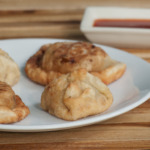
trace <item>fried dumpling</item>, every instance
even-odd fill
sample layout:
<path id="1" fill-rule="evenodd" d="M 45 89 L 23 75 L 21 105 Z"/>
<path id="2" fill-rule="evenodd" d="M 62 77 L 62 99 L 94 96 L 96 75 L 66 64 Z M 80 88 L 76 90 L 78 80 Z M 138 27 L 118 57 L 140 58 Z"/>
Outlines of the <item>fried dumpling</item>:
<path id="1" fill-rule="evenodd" d="M 69 73 L 61 76 L 51 81 L 45 88 L 42 94 L 41 99 L 41 107 L 46 111 L 53 115 L 65 120 L 75 120 L 89 116 L 101 113 L 108 109 L 111 105 L 113 101 L 113 98 L 111 93 L 108 87 L 97 77 L 89 73 L 84 69 L 79 69 Z"/>
<path id="2" fill-rule="evenodd" d="M 20 77 L 20 71 L 18 66 L 10 56 L 4 51 L 0 49 L 0 81 L 2 81 L 7 83 L 12 86 L 16 84 L 19 81 Z"/>
<path id="3" fill-rule="evenodd" d="M 0 80 L 0 124 L 5 124 L 14 123 L 19 121 L 25 118 L 30 112 L 28 107 L 22 102 L 21 98 L 17 95 L 15 95 L 15 94 L 10 85 L 9 85 L 4 82 L 1 82 Z"/>
<path id="4" fill-rule="evenodd" d="M 68 73 L 78 69 L 85 69 L 89 72 L 98 77 L 106 84 L 109 84 L 114 81 L 120 78 L 123 74 L 125 72 L 126 66 L 125 64 L 112 59 L 111 58 L 102 48 L 93 45 L 93 44 L 85 42 L 57 42 L 57 43 L 45 45 L 41 47 L 41 49 L 28 60 L 26 64 L 25 71 L 28 77 L 32 80 L 43 85 L 46 85 L 52 80 L 56 77 L 59 77 L 60 75 Z"/>

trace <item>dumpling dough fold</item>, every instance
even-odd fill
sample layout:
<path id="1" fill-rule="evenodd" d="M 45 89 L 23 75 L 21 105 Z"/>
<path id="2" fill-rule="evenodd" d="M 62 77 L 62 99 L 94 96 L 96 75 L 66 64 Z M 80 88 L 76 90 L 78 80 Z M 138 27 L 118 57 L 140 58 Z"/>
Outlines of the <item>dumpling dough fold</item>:
<path id="1" fill-rule="evenodd" d="M 14 91 L 12 89 L 9 85 L 4 82 L 1 82 L 0 80 L 0 124 L 5 124 L 14 123 L 19 121 L 25 118 L 30 112 L 28 107 L 22 102 L 21 98 L 17 95 L 15 95 Z"/>
<path id="2" fill-rule="evenodd" d="M 58 43 L 49 44 L 42 46 L 39 51 L 38 51 L 31 57 L 28 60 L 25 67 L 25 71 L 27 75 L 31 80 L 43 85 L 47 85 L 49 82 L 55 78 L 60 76 L 60 75 L 68 73 L 78 69 L 85 69 L 89 72 L 98 77 L 106 84 L 109 84 L 118 79 L 123 75 L 126 69 L 126 65 L 124 63 L 114 60 L 101 48 L 90 43 L 84 42 L 56 42 Z"/>
<path id="3" fill-rule="evenodd" d="M 18 66 L 10 56 L 4 51 L 0 49 L 0 81 L 5 82 L 10 85 L 12 86 L 16 84 L 19 81 L 20 77 L 20 71 Z"/>
<path id="4" fill-rule="evenodd" d="M 113 98 L 111 93 L 109 89 L 100 79 L 89 73 L 84 69 L 79 69 L 77 70 L 72 72 L 61 76 L 58 78 L 50 82 L 46 87 L 43 93 L 42 92 L 41 102 L 41 106 L 44 110 L 49 112 L 49 113 L 65 120 L 75 120 L 92 115 L 98 114 L 105 111 L 106 110 L 110 107 L 113 101 Z"/>

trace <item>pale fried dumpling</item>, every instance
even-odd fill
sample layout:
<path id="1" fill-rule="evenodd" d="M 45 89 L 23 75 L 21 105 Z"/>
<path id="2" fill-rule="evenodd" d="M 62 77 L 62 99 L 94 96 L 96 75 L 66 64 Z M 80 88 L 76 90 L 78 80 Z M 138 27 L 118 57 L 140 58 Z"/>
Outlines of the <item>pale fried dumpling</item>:
<path id="1" fill-rule="evenodd" d="M 111 93 L 109 89 L 100 79 L 89 73 L 84 69 L 80 69 L 73 72 L 63 75 L 49 83 L 42 94 L 41 101 L 41 106 L 44 110 L 49 112 L 49 113 L 65 120 L 75 120 L 92 115 L 98 114 L 105 111 L 106 110 L 110 107 L 113 101 L 113 98 Z"/>
<path id="2" fill-rule="evenodd" d="M 16 96 L 14 92 L 12 89 L 9 85 L 4 82 L 1 82 L 0 80 L 0 124 L 4 124 L 13 123 L 17 122 L 25 118 L 30 112 L 28 107 L 26 106 L 25 105 L 17 94 Z"/>
<path id="3" fill-rule="evenodd" d="M 47 84 L 56 77 L 60 76 L 61 74 L 65 74 L 73 71 L 79 69 L 83 68 L 87 70 L 87 71 L 100 78 L 105 84 L 109 84 L 118 79 L 122 76 L 125 71 L 126 67 L 126 65 L 125 64 L 112 59 L 111 58 L 102 48 L 93 45 L 93 44 L 85 42 L 57 42 L 57 43 L 45 45 L 41 47 L 41 49 L 28 60 L 26 64 L 25 71 L 28 77 L 32 80 L 43 85 Z"/>
<path id="4" fill-rule="evenodd" d="M 10 56 L 4 51 L 0 49 L 0 81 L 6 82 L 7 83 L 12 86 L 14 85 L 19 81 L 20 77 L 20 71 L 18 66 Z"/>

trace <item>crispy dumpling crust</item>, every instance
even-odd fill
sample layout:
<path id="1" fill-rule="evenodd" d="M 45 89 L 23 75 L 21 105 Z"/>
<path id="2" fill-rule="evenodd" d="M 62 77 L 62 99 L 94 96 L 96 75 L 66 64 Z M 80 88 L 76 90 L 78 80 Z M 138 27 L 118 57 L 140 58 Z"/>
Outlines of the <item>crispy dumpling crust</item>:
<path id="1" fill-rule="evenodd" d="M 58 78 L 55 79 L 48 84 L 42 94 L 41 99 L 41 106 L 43 109 L 51 114 L 56 116 L 65 120 L 75 120 L 86 117 L 92 115 L 98 114 L 105 111 L 106 110 L 110 107 L 113 101 L 113 98 L 111 93 L 109 89 L 100 79 L 89 73 L 84 69 L 80 69 L 73 72 L 63 75 Z"/>
<path id="2" fill-rule="evenodd" d="M 33 81 L 38 83 L 42 85 L 47 85 L 49 82 L 50 81 L 56 77 L 60 76 L 62 74 L 57 72 L 51 71 L 48 72 L 41 68 L 41 64 L 42 58 L 46 51 L 50 45 L 51 44 L 47 44 L 47 45 L 42 46 L 39 51 L 36 52 L 27 62 L 25 67 L 25 71 L 28 77 Z"/>
<path id="3" fill-rule="evenodd" d="M 12 86 L 14 85 L 19 81 L 20 77 L 20 71 L 18 66 L 10 56 L 4 51 L 0 49 L 0 81 L 6 82 L 7 83 Z"/>
<path id="4" fill-rule="evenodd" d="M 21 98 L 17 95 L 15 95 L 14 91 L 12 89 L 9 85 L 4 82 L 1 82 L 0 80 L 0 124 L 8 124 L 17 122 L 25 118 L 30 112 L 28 107 L 22 102 Z"/>
<path id="5" fill-rule="evenodd" d="M 78 69 L 84 68 L 85 69 L 89 72 L 96 76 L 100 78 L 104 83 L 109 84 L 114 81 L 118 79 L 122 76 L 125 71 L 126 67 L 126 65 L 120 62 L 113 60 L 108 56 L 106 52 L 99 47 L 97 47 L 90 43 L 84 42 L 59 42 L 52 44 L 48 44 L 41 47 L 39 51 L 36 53 L 30 58 L 29 59 L 26 64 L 25 71 L 28 77 L 32 80 L 43 85 L 46 85 L 52 80 L 56 77 L 59 77 L 60 75 L 68 73 Z"/>

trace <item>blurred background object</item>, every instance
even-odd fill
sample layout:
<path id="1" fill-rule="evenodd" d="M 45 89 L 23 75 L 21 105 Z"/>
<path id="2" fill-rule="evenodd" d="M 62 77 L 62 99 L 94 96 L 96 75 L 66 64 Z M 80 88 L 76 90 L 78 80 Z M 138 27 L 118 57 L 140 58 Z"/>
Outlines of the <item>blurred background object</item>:
<path id="1" fill-rule="evenodd" d="M 149 36 L 150 38 L 150 10 L 146 8 L 139 8 L 119 7 L 100 7 L 96 6 L 96 7 L 92 6 L 91 8 L 90 6 L 86 8 L 86 9 L 81 22 L 80 29 L 84 34 L 85 36 L 90 42 L 95 43 L 106 45 L 114 47 L 125 48 L 139 48 L 143 49 L 144 48 L 149 49 L 150 47 Z"/>
<path id="2" fill-rule="evenodd" d="M 148 0 L 92 0 L 77 0 L 73 1 L 69 0 L 0 0 L 0 39 L 17 38 L 32 38 L 36 37 L 51 38 L 61 38 L 70 39 L 85 40 L 84 34 L 80 32 L 80 24 L 85 8 L 89 6 L 114 6 L 129 7 L 146 8 L 150 8 L 150 1 Z"/>

